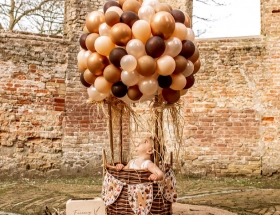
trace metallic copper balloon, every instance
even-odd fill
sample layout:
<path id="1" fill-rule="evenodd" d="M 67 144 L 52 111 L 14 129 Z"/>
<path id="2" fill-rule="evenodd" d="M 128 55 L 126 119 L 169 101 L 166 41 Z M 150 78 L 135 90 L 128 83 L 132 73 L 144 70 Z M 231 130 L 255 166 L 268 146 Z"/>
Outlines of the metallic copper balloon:
<path id="1" fill-rule="evenodd" d="M 194 70 L 192 74 L 196 74 L 199 70 L 201 66 L 201 63 L 199 58 L 194 64 Z"/>
<path id="2" fill-rule="evenodd" d="M 171 11 L 171 15 L 174 17 L 175 21 L 175 22 L 179 22 L 184 24 L 185 22 L 185 14 L 180 10 L 175 10 L 177 9 Z"/>
<path id="3" fill-rule="evenodd" d="M 100 35 L 96 33 L 92 33 L 88 35 L 85 42 L 86 44 L 87 49 L 91 51 L 91 52 L 95 52 L 96 51 L 94 45 L 95 41 Z"/>
<path id="4" fill-rule="evenodd" d="M 86 41 L 87 37 L 89 34 L 90 33 L 85 33 L 84 35 L 83 33 L 79 40 L 80 45 L 84 50 L 88 50 L 87 46 L 86 45 Z"/>
<path id="5" fill-rule="evenodd" d="M 187 59 L 193 62 L 194 64 L 199 58 L 199 51 L 197 47 L 195 47 L 195 51 L 193 55 L 189 58 Z"/>
<path id="6" fill-rule="evenodd" d="M 136 101 L 140 99 L 143 95 L 143 94 L 139 89 L 138 85 L 135 85 L 128 88 L 127 96 L 131 99 L 131 100 Z"/>
<path id="7" fill-rule="evenodd" d="M 171 12 L 170 8 L 167 4 L 161 3 L 159 4 L 158 4 L 154 7 L 155 13 L 162 11 L 165 11 L 170 13 Z"/>
<path id="8" fill-rule="evenodd" d="M 121 80 L 121 69 L 114 66 L 114 65 L 111 64 L 109 65 L 104 69 L 103 74 L 104 77 L 108 82 L 115 83 Z"/>
<path id="9" fill-rule="evenodd" d="M 115 83 L 114 83 L 111 88 L 111 91 L 114 96 L 118 98 L 124 97 L 126 95 L 127 91 L 127 86 L 123 84 L 124 83 L 120 81 Z"/>
<path id="10" fill-rule="evenodd" d="M 175 102 L 179 101 L 180 97 L 180 91 L 177 90 L 173 90 L 169 88 L 164 88 L 162 91 L 162 95 L 165 100 L 166 101 L 170 104 L 177 103 Z"/>
<path id="11" fill-rule="evenodd" d="M 185 18 L 185 22 L 184 23 L 186 27 L 191 28 L 191 20 L 189 16 L 186 12 L 184 12 Z"/>
<path id="12" fill-rule="evenodd" d="M 143 76 L 150 76 L 154 74 L 156 70 L 156 60 L 151 57 L 147 55 L 140 57 L 137 61 L 137 65 L 136 69 L 139 74 Z"/>
<path id="13" fill-rule="evenodd" d="M 87 64 L 88 68 L 94 75 L 98 76 L 103 74 L 103 71 L 108 64 L 109 66 L 109 59 L 108 61 L 107 57 L 101 55 L 96 52 L 95 52 L 91 54 L 90 54 L 87 60 Z"/>
<path id="14" fill-rule="evenodd" d="M 128 54 L 126 50 L 122 48 L 118 47 L 114 49 L 110 52 L 109 59 L 112 64 L 117 67 L 121 67 L 120 62 L 123 56 L 124 56 Z"/>
<path id="15" fill-rule="evenodd" d="M 173 73 L 180 73 L 182 72 L 186 69 L 187 65 L 188 62 L 186 58 L 180 55 L 179 55 L 174 58 L 176 65 L 175 69 Z"/>
<path id="16" fill-rule="evenodd" d="M 85 81 L 90 84 L 94 84 L 95 81 L 97 77 L 87 69 L 84 73 L 84 77 L 83 75 Z"/>
<path id="17" fill-rule="evenodd" d="M 182 49 L 179 55 L 183 56 L 187 59 L 191 57 L 194 54 L 195 50 L 195 46 L 193 42 L 189 40 L 183 40 L 182 43 Z"/>
<path id="18" fill-rule="evenodd" d="M 125 13 L 125 11 L 131 11 L 137 14 L 138 14 L 139 8 L 140 10 L 141 4 L 136 0 L 127 0 L 123 3 L 122 8 L 122 9 Z"/>
<path id="19" fill-rule="evenodd" d="M 107 9 L 113 6 L 117 6 L 117 7 L 121 8 L 121 5 L 117 2 L 113 0 L 106 2 L 103 7 L 103 10 L 105 14 L 107 10 Z"/>
<path id="20" fill-rule="evenodd" d="M 87 83 L 84 78 L 84 73 L 83 71 L 80 75 L 80 80 L 83 85 L 84 86 L 88 88 L 92 85 L 88 83 Z"/>
<path id="21" fill-rule="evenodd" d="M 127 25 L 123 23 L 117 23 L 111 28 L 110 35 L 111 40 L 117 45 L 120 46 L 125 46 L 132 37 L 132 35 L 131 28 Z"/>
<path id="22" fill-rule="evenodd" d="M 172 77 L 170 75 L 166 76 L 162 76 L 160 75 L 157 80 L 158 80 L 158 83 L 161 88 L 169 88 L 171 86 L 172 82 Z"/>
<path id="23" fill-rule="evenodd" d="M 132 27 L 132 26 L 138 19 L 139 21 L 139 18 L 137 14 L 131 11 L 127 11 L 125 12 L 121 15 L 120 20 L 121 22 L 127 24 L 131 29 Z"/>
<path id="24" fill-rule="evenodd" d="M 118 13 L 114 11 L 108 11 L 105 15 L 105 21 L 107 25 L 112 27 L 114 25 L 120 22 L 120 17 Z"/>
<path id="25" fill-rule="evenodd" d="M 89 14 L 88 15 L 86 19 L 86 26 L 89 32 L 92 33 L 99 33 L 99 26 L 103 23 L 105 22 L 105 17 L 103 13 L 99 11 L 94 11 Z"/>
<path id="26" fill-rule="evenodd" d="M 147 42 L 146 43 L 145 48 L 147 55 L 154 57 L 152 58 L 157 58 L 161 56 L 164 52 L 165 50 L 165 46 L 166 46 L 164 41 L 161 37 L 157 36 L 152 36 L 154 37 L 149 38 Z"/>
<path id="27" fill-rule="evenodd" d="M 153 16 L 150 25 L 151 25 L 152 33 L 154 36 L 158 36 L 164 39 L 165 40 L 169 38 L 173 33 L 175 29 L 175 21 L 172 15 L 169 13 L 165 11 L 160 11 Z"/>
<path id="28" fill-rule="evenodd" d="M 189 75 L 191 76 L 186 77 L 186 82 L 187 80 L 186 86 L 182 89 L 187 89 L 191 88 L 194 84 L 195 83 L 195 79 L 193 75 Z"/>

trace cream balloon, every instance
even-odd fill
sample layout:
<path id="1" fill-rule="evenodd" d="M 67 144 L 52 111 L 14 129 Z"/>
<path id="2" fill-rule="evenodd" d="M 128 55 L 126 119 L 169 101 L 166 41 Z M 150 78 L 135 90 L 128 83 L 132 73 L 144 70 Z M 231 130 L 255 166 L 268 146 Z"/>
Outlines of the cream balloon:
<path id="1" fill-rule="evenodd" d="M 102 36 L 110 36 L 110 29 L 112 28 L 105 23 L 102 23 L 99 27 L 99 35 Z"/>
<path id="2" fill-rule="evenodd" d="M 140 81 L 139 82 L 138 87 L 139 85 L 139 90 L 145 95 L 153 95 L 157 92 L 158 86 L 158 81 L 154 78 L 150 76 L 151 77 L 145 77 Z"/>
<path id="3" fill-rule="evenodd" d="M 138 14 L 138 15 L 141 20 L 144 20 L 148 22 L 149 23 L 150 23 L 152 18 L 155 13 L 155 12 L 152 6 L 148 5 L 144 5 L 139 9 Z"/>
<path id="4" fill-rule="evenodd" d="M 172 74 L 176 67 L 176 65 L 175 61 L 171 56 L 165 55 L 158 58 L 157 63 L 157 67 L 156 72 L 161 75 L 166 76 Z"/>
<path id="5" fill-rule="evenodd" d="M 111 6 L 113 7 L 110 7 L 107 9 L 105 14 L 109 12 L 110 11 L 114 11 L 118 13 L 120 17 L 122 15 L 123 11 L 122 9 L 116 6 Z"/>
<path id="6" fill-rule="evenodd" d="M 114 84 L 109 82 L 103 77 L 105 76 L 98 76 L 95 81 L 94 86 L 98 92 L 103 93 L 105 94 L 110 93 L 112 85 Z"/>
<path id="7" fill-rule="evenodd" d="M 139 40 L 137 39 L 133 39 L 129 41 L 126 46 L 126 50 L 128 54 L 133 56 L 137 59 L 138 59 L 143 56 L 146 55 L 145 47 L 143 43 Z"/>
<path id="8" fill-rule="evenodd" d="M 154 98 L 154 94 L 150 95 L 145 95 L 145 94 L 138 100 L 141 102 L 149 101 L 150 100 Z"/>
<path id="9" fill-rule="evenodd" d="M 109 55 L 111 51 L 115 48 L 115 44 L 112 41 L 110 37 L 106 36 L 102 36 L 98 37 L 95 41 L 94 46 L 96 50 L 96 52 L 100 54 L 100 55 L 107 56 Z"/>
<path id="10" fill-rule="evenodd" d="M 139 40 L 144 44 L 146 44 L 147 40 L 151 37 L 151 29 L 150 25 L 147 21 L 143 20 L 138 20 L 133 24 L 132 29 L 132 33 L 134 37 L 134 38 Z"/>
<path id="11" fill-rule="evenodd" d="M 181 41 L 186 39 L 188 32 L 186 26 L 184 24 L 176 22 L 175 25 L 175 29 L 171 37 L 176 37 L 180 39 Z"/>
<path id="12" fill-rule="evenodd" d="M 195 35 L 192 29 L 191 28 L 187 28 L 187 34 L 185 38 L 185 40 L 189 40 L 194 41 L 195 39 Z"/>
<path id="13" fill-rule="evenodd" d="M 176 57 L 181 52 L 182 48 L 182 43 L 180 39 L 175 37 L 171 37 L 165 41 L 166 48 L 165 49 L 165 53 L 164 51 L 163 55 L 168 55 L 172 57 Z"/>
<path id="14" fill-rule="evenodd" d="M 187 60 L 187 65 L 186 69 L 181 73 L 186 77 L 190 76 L 192 74 L 194 70 L 194 64 L 189 60 Z"/>
<path id="15" fill-rule="evenodd" d="M 121 73 L 121 81 L 127 86 L 133 86 L 137 84 L 139 80 L 139 75 L 137 71 L 135 70 L 129 72 L 124 70 Z"/>
<path id="16" fill-rule="evenodd" d="M 135 70 L 135 69 L 137 65 L 137 61 L 135 57 L 131 55 L 126 55 L 121 59 L 120 64 L 122 69 L 127 71 L 131 71 Z"/>
<path id="17" fill-rule="evenodd" d="M 87 60 L 91 53 L 93 53 L 89 50 L 86 50 L 88 51 L 85 51 L 82 58 L 82 62 L 83 66 L 85 66 L 87 69 Z"/>
<path id="18" fill-rule="evenodd" d="M 157 0 L 144 0 L 144 3 L 143 1 L 142 6 L 144 6 L 148 5 L 154 8 L 156 6 L 161 3 Z"/>
<path id="19" fill-rule="evenodd" d="M 90 98 L 95 101 L 100 101 L 106 98 L 109 94 L 105 94 L 98 92 L 94 86 L 92 84 L 88 89 L 87 87 L 87 91 L 89 98 Z"/>
<path id="20" fill-rule="evenodd" d="M 171 84 L 170 88 L 174 90 L 181 90 L 185 87 L 187 82 L 185 76 L 180 73 L 178 74 L 172 74 L 171 76 L 172 80 L 172 84 Z"/>
<path id="21" fill-rule="evenodd" d="M 85 65 L 83 61 L 85 52 L 87 52 L 83 49 L 81 50 L 80 50 L 77 56 L 78 64 L 82 65 L 81 66 L 81 67 L 86 68 L 87 68 L 87 67 L 86 63 Z"/>

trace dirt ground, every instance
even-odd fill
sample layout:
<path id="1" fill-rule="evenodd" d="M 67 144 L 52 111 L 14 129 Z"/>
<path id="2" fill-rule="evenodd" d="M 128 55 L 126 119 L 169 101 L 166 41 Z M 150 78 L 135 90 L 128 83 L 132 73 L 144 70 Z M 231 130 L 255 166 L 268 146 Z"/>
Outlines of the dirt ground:
<path id="1" fill-rule="evenodd" d="M 273 177 L 245 178 L 186 178 L 180 177 L 178 180 L 178 191 L 179 195 L 178 204 L 174 204 L 173 214 L 176 215 L 212 215 L 249 214 L 280 215 L 280 181 L 278 176 Z M 17 180 L 5 179 L 0 179 L 0 214 L 8 214 L 3 211 L 27 215 L 37 215 L 42 214 L 46 206 L 53 212 L 60 212 L 65 210 L 67 200 L 73 198 L 85 198 L 100 197 L 102 179 L 99 175 L 95 177 L 74 178 L 38 179 L 21 179 Z"/>

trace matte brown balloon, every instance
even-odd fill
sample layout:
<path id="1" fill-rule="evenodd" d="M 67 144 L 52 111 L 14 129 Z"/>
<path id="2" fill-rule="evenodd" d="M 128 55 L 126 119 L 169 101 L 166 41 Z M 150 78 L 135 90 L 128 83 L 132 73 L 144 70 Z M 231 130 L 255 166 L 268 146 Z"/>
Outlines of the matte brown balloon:
<path id="1" fill-rule="evenodd" d="M 188 62 L 186 58 L 180 55 L 179 55 L 174 58 L 176 65 L 175 69 L 173 73 L 180 73 L 182 72 L 186 69 L 187 65 Z"/>
<path id="2" fill-rule="evenodd" d="M 120 62 L 123 56 L 124 56 L 128 54 L 126 50 L 122 48 L 118 47 L 114 49 L 110 52 L 109 59 L 112 64 L 117 67 L 121 67 Z"/>
<path id="3" fill-rule="evenodd" d="M 182 43 L 182 49 L 179 55 L 183 56 L 187 59 L 191 57 L 194 54 L 195 50 L 195 46 L 193 42 L 189 40 L 183 40 Z"/>
<path id="4" fill-rule="evenodd" d="M 150 24 L 151 26 L 152 33 L 154 36 L 158 36 L 164 39 L 165 40 L 169 38 L 173 33 L 175 29 L 175 21 L 172 15 L 169 13 L 165 11 L 160 11 L 153 16 Z"/>
<path id="5" fill-rule="evenodd" d="M 121 22 L 126 24 L 131 28 L 134 23 L 138 20 L 139 20 L 139 18 L 137 14 L 131 11 L 127 11 L 125 12 L 121 15 L 120 20 Z"/>
<path id="6" fill-rule="evenodd" d="M 103 23 L 105 22 L 105 17 L 103 13 L 99 11 L 94 11 L 89 14 L 88 15 L 86 19 L 86 26 L 89 32 L 92 33 L 99 33 L 99 26 Z"/>
<path id="7" fill-rule="evenodd" d="M 150 76 L 154 74 L 156 70 L 156 61 L 150 56 L 146 55 L 141 57 L 137 60 L 137 65 L 136 69 L 139 74 L 143 76 Z"/>
<path id="8" fill-rule="evenodd" d="M 184 25 L 185 19 L 185 14 L 180 10 L 175 10 L 177 9 L 171 11 L 171 15 L 174 17 L 175 21 L 176 22 L 183 23 Z"/>
<path id="9" fill-rule="evenodd" d="M 91 84 L 95 84 L 94 83 L 97 77 L 87 69 L 84 73 L 84 79 L 87 83 Z"/>
<path id="10" fill-rule="evenodd" d="M 154 7 L 155 13 L 162 11 L 165 11 L 170 13 L 171 11 L 169 6 L 168 8 L 168 5 L 163 3 L 159 3 L 161 4 L 158 4 Z"/>
<path id="11" fill-rule="evenodd" d="M 95 48 L 94 44 L 96 39 L 100 36 L 100 35 L 96 33 L 92 33 L 88 35 L 86 39 L 86 45 L 87 49 L 91 51 L 91 52 L 95 52 L 96 51 Z"/>
<path id="12" fill-rule="evenodd" d="M 127 0 L 123 3 L 122 8 L 122 9 L 125 13 L 125 11 L 131 11 L 137 14 L 138 14 L 139 8 L 140 10 L 141 4 L 136 0 Z"/>
<path id="13" fill-rule="evenodd" d="M 197 47 L 195 47 L 195 51 L 193 55 L 189 58 L 187 59 L 194 63 L 199 59 L 199 51 Z"/>
<path id="14" fill-rule="evenodd" d="M 114 65 L 111 64 L 109 65 L 104 69 L 103 74 L 104 77 L 108 82 L 115 83 L 121 80 L 121 69 L 114 66 Z"/>
<path id="15" fill-rule="evenodd" d="M 83 33 L 79 40 L 80 45 L 84 50 L 88 50 L 87 46 L 86 45 L 86 40 L 89 34 L 90 33 L 85 33 L 84 35 Z"/>
<path id="16" fill-rule="evenodd" d="M 157 58 L 161 56 L 163 54 L 165 50 L 165 46 L 166 46 L 164 41 L 161 37 L 157 36 L 155 36 L 150 38 L 149 38 L 147 42 L 146 43 L 145 48 L 147 55 L 154 57 L 152 58 Z"/>
<path id="17" fill-rule="evenodd" d="M 201 61 L 198 59 L 194 64 L 194 69 L 193 74 L 196 74 L 199 70 L 201 66 Z"/>
<path id="18" fill-rule="evenodd" d="M 103 10 L 105 14 L 107 10 L 107 9 L 113 6 L 117 6 L 117 7 L 121 8 L 121 5 L 117 2 L 113 0 L 106 2 L 103 7 Z"/>
<path id="19" fill-rule="evenodd" d="M 193 75 L 189 75 L 191 76 L 186 77 L 186 82 L 187 80 L 185 87 L 182 89 L 187 89 L 191 88 L 194 84 L 195 83 L 195 79 Z"/>
<path id="20" fill-rule="evenodd" d="M 105 15 L 105 21 L 107 25 L 111 27 L 116 24 L 120 22 L 120 17 L 118 13 L 114 11 L 108 11 Z"/>
<path id="21" fill-rule="evenodd" d="M 138 85 L 135 85 L 128 88 L 127 96 L 131 99 L 131 100 L 136 101 L 140 99 L 143 95 L 141 91 L 139 89 Z"/>
<path id="22" fill-rule="evenodd" d="M 101 55 L 96 52 L 90 54 L 88 58 L 87 63 L 88 68 L 94 75 L 98 76 L 103 74 L 103 71 L 108 64 L 109 66 L 109 59 L 108 61 L 107 57 Z"/>
<path id="23" fill-rule="evenodd" d="M 179 102 L 180 96 L 180 91 L 177 90 L 173 90 L 169 88 L 164 88 L 162 91 L 162 95 L 165 100 L 166 101 L 171 104 L 176 103 L 178 100 Z"/>
<path id="24" fill-rule="evenodd" d="M 191 20 L 189 16 L 186 12 L 184 12 L 185 18 L 185 22 L 184 23 L 186 27 L 191 28 Z"/>
<path id="25" fill-rule="evenodd" d="M 110 33 L 110 37 L 115 44 L 119 46 L 125 46 L 132 37 L 132 33 L 130 27 L 127 25 L 123 23 L 116 23 L 111 29 Z"/>

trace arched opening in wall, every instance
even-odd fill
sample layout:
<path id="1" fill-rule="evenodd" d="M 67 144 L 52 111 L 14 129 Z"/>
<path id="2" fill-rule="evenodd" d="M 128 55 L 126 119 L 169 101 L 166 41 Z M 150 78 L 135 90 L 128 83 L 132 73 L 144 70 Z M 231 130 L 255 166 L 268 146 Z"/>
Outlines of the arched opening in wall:
<path id="1" fill-rule="evenodd" d="M 0 29 L 20 31 L 51 35 L 63 35 L 64 9 L 64 0 L 0 0 Z"/>
<path id="2" fill-rule="evenodd" d="M 196 37 L 201 38 L 233 37 L 248 36 L 260 35 L 261 29 L 260 1 L 260 0 L 197 0 L 193 0 L 193 29 Z"/>

